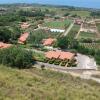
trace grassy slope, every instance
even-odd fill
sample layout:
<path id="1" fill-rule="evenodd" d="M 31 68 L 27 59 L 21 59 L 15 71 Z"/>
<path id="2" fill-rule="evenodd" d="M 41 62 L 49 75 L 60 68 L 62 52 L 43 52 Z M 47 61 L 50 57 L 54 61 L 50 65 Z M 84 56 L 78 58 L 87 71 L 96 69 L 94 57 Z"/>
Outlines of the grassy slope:
<path id="1" fill-rule="evenodd" d="M 33 69 L 19 70 L 15 69 L 7 68 L 3 66 L 0 66 L 0 100 L 100 100 L 100 84 L 98 84 L 92 81 L 80 80 L 82 79 L 72 77 L 72 76 L 55 72 L 47 70 L 42 71 L 42 70 L 37 69 Z"/>

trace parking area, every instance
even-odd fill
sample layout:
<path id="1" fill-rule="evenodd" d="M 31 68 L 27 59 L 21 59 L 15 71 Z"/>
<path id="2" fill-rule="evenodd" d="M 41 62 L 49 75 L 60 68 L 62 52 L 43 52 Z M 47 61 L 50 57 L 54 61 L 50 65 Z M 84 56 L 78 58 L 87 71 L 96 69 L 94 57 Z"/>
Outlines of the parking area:
<path id="1" fill-rule="evenodd" d="M 89 57 L 85 55 L 79 54 L 78 53 L 76 58 L 78 62 L 78 63 L 77 67 L 81 69 L 97 69 L 96 62 L 94 59 Z"/>

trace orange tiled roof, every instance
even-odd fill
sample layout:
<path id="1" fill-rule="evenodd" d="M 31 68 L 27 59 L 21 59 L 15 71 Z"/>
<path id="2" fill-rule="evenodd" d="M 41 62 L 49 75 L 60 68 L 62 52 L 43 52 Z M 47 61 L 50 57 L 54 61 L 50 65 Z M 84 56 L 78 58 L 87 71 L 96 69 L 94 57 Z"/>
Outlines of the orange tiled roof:
<path id="1" fill-rule="evenodd" d="M 69 59 L 69 60 L 73 58 L 75 54 L 68 52 L 61 52 L 59 59 L 64 60 L 65 59 Z"/>
<path id="2" fill-rule="evenodd" d="M 10 44 L 8 44 L 1 42 L 0 43 L 0 49 L 3 48 L 8 48 L 12 45 Z"/>
<path id="3" fill-rule="evenodd" d="M 29 35 L 28 31 L 27 33 L 26 31 L 25 33 L 21 35 L 18 41 L 20 43 L 24 43 L 28 37 Z"/>
<path id="4" fill-rule="evenodd" d="M 28 27 L 31 25 L 26 22 L 25 22 L 21 24 L 21 28 L 24 29 L 28 28 Z"/>
<path id="5" fill-rule="evenodd" d="M 50 38 L 46 39 L 44 39 L 43 42 L 44 47 L 45 46 L 49 46 L 53 44 L 55 40 L 56 39 Z"/>
<path id="6" fill-rule="evenodd" d="M 70 59 L 69 60 L 73 58 L 75 54 L 68 52 L 56 51 L 48 51 L 50 52 L 46 52 L 45 55 L 47 58 L 51 59 L 52 58 L 56 58 L 57 59 L 58 58 L 62 60 L 66 59 Z"/>

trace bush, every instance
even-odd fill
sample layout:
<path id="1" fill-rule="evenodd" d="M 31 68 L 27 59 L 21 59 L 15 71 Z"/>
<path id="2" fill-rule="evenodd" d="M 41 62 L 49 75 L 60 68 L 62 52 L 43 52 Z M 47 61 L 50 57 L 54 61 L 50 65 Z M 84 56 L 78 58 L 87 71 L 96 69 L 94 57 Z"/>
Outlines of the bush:
<path id="1" fill-rule="evenodd" d="M 64 60 L 61 64 L 61 66 L 65 66 L 66 64 L 66 62 Z"/>
<path id="2" fill-rule="evenodd" d="M 0 64 L 1 64 L 13 67 L 22 68 L 27 68 L 31 67 L 33 62 L 32 57 L 32 52 L 24 50 L 20 48 L 16 47 L 10 47 L 12 48 L 4 49 L 0 50 Z"/>
<path id="3" fill-rule="evenodd" d="M 59 60 L 55 60 L 54 64 L 57 65 L 58 65 L 62 62 Z"/>

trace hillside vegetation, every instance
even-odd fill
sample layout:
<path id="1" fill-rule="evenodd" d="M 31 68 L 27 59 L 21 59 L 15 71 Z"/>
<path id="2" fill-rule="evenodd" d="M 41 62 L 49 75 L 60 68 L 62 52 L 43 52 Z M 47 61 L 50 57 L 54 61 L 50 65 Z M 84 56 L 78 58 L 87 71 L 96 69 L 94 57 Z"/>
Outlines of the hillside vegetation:
<path id="1" fill-rule="evenodd" d="M 32 68 L 34 69 L 23 69 L 25 70 L 12 69 L 9 67 L 7 67 L 0 65 L 0 100 L 100 100 L 100 84 L 98 84 L 90 80 L 89 81 L 80 79 L 81 78 L 76 78 L 69 75 L 60 73 L 47 70 L 43 70 Z"/>

